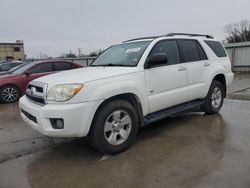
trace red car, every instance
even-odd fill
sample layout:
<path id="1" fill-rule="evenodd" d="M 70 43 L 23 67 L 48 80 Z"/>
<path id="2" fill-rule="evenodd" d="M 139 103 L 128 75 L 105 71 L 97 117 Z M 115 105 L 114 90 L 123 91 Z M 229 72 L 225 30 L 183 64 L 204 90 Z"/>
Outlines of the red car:
<path id="1" fill-rule="evenodd" d="M 37 62 L 27 63 L 26 65 L 22 66 L 13 72 L 9 74 L 0 76 L 0 101 L 6 103 L 10 103 L 18 101 L 21 96 L 25 94 L 25 91 L 27 86 L 29 82 L 35 79 L 55 72 L 67 70 L 74 69 L 82 67 L 81 65 L 75 63 L 64 61 L 54 60 L 50 60 L 52 61 L 47 61 Z"/>

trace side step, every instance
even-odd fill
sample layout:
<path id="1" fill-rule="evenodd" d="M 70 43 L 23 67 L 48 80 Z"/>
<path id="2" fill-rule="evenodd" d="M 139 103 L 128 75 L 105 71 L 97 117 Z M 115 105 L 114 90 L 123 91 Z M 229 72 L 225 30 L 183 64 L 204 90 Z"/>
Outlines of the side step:
<path id="1" fill-rule="evenodd" d="M 187 110 L 197 107 L 203 104 L 204 102 L 201 100 L 195 100 L 190 102 L 189 102 L 178 105 L 162 110 L 155 112 L 144 117 L 144 125 L 147 125 L 155 122 L 170 116 Z"/>

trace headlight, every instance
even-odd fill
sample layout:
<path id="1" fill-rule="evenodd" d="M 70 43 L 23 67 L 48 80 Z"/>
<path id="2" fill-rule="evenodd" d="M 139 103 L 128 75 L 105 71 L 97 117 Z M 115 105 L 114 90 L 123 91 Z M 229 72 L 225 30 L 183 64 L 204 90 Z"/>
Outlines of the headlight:
<path id="1" fill-rule="evenodd" d="M 66 101 L 70 99 L 76 95 L 81 89 L 84 86 L 81 84 L 65 84 L 63 85 L 57 85 L 51 88 L 48 93 L 47 95 L 47 99 L 48 101 L 52 101 L 61 102 Z"/>

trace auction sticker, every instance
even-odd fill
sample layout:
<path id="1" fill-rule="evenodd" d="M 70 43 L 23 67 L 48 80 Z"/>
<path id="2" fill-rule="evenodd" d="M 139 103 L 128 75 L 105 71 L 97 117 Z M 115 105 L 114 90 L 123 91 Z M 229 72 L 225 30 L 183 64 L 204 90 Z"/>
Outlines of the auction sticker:
<path id="1" fill-rule="evenodd" d="M 139 48 L 131 48 L 126 50 L 125 53 L 129 53 L 138 52 L 140 51 L 141 47 L 137 47 Z"/>

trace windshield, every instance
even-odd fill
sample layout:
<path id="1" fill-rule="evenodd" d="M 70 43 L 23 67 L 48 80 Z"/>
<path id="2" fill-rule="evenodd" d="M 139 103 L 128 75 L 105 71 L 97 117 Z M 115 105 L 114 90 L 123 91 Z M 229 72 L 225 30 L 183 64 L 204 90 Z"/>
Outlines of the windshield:
<path id="1" fill-rule="evenodd" d="M 91 65 L 92 66 L 128 66 L 132 67 L 137 65 L 143 53 L 151 41 L 140 41 L 142 42 L 138 42 L 126 43 L 112 46 L 102 53 Z"/>
<path id="2" fill-rule="evenodd" d="M 22 67 L 26 65 L 28 63 L 24 63 L 22 64 L 21 64 L 15 67 L 12 68 L 7 72 L 11 73 Z"/>
<path id="3" fill-rule="evenodd" d="M 34 65 L 34 63 L 28 63 L 27 64 L 21 65 L 21 67 L 18 66 L 18 68 L 10 73 L 15 74 L 22 74 Z"/>

